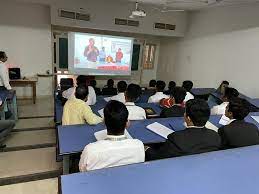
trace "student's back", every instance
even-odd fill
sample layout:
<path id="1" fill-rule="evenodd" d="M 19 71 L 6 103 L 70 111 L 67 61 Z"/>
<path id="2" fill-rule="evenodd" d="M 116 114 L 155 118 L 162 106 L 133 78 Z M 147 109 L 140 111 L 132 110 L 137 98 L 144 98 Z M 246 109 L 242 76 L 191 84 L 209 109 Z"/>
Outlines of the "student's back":
<path id="1" fill-rule="evenodd" d="M 102 90 L 102 95 L 109 95 L 107 96 L 115 95 L 117 94 L 117 90 L 118 89 L 114 88 L 114 81 L 111 79 L 110 78 L 107 82 L 107 84 Z"/>
<path id="2" fill-rule="evenodd" d="M 159 81 L 161 80 L 157 81 L 156 88 L 156 93 L 153 95 L 149 97 L 148 102 L 149 103 L 159 103 L 161 99 L 166 98 L 170 97 L 169 96 L 164 94 L 164 92 L 163 94 L 166 85 L 164 81 Z"/>
<path id="3" fill-rule="evenodd" d="M 232 98 L 228 104 L 225 115 L 231 119 L 230 124 L 227 125 L 222 127 L 218 130 L 218 132 L 222 139 L 222 147 L 225 148 L 233 148 L 247 146 L 259 144 L 259 133 L 258 129 L 255 125 L 251 123 L 245 122 L 245 118 L 249 113 L 249 104 L 246 100 L 238 98 Z"/>
<path id="4" fill-rule="evenodd" d="M 144 162 L 145 153 L 144 152 L 144 147 L 143 143 L 139 140 L 135 139 L 127 139 L 127 136 L 125 134 L 125 129 L 128 124 L 128 113 L 127 109 L 123 103 L 116 101 L 111 100 L 106 106 L 104 110 L 104 114 L 105 122 L 107 129 L 107 138 L 87 145 L 82 153 L 79 165 L 80 171 L 86 171 L 117 166 L 130 164 L 135 163 Z"/>

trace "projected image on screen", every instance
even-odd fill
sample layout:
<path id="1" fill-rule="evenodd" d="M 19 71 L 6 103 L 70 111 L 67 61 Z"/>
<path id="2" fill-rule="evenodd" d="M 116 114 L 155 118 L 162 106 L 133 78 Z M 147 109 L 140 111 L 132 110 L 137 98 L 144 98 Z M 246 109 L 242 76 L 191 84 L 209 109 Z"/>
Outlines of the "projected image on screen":
<path id="1" fill-rule="evenodd" d="M 132 51 L 132 47 L 133 41 L 131 38 L 117 37 L 100 35 L 77 33 L 71 33 L 70 38 L 70 42 L 72 49 L 70 49 L 71 53 L 70 58 L 74 61 L 70 61 L 70 69 L 74 72 L 78 72 L 90 75 L 130 75 L 131 65 Z"/>

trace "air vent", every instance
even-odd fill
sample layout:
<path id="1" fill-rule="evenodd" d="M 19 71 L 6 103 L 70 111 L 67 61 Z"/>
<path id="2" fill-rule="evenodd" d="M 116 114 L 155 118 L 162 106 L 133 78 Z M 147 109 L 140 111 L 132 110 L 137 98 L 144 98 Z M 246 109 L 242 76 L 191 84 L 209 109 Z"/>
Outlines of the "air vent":
<path id="1" fill-rule="evenodd" d="M 90 15 L 89 14 L 77 13 L 76 14 L 76 18 L 77 20 L 90 21 Z"/>
<path id="2" fill-rule="evenodd" d="M 129 20 L 125 19 L 115 18 L 115 24 L 118 25 L 125 25 L 129 26 L 138 27 L 139 25 L 139 21 L 133 20 Z"/>
<path id="3" fill-rule="evenodd" d="M 128 20 L 128 21 L 127 25 L 130 26 L 138 27 L 139 25 L 139 21 L 132 20 Z"/>
<path id="4" fill-rule="evenodd" d="M 61 10 L 60 9 L 59 16 L 64 18 L 75 19 L 76 13 L 71 11 Z"/>
<path id="5" fill-rule="evenodd" d="M 176 29 L 176 25 L 161 23 L 155 23 L 154 26 L 155 29 L 172 30 L 175 30 Z"/>
<path id="6" fill-rule="evenodd" d="M 127 25 L 127 21 L 128 20 L 124 19 L 115 18 L 115 24 L 118 25 Z"/>

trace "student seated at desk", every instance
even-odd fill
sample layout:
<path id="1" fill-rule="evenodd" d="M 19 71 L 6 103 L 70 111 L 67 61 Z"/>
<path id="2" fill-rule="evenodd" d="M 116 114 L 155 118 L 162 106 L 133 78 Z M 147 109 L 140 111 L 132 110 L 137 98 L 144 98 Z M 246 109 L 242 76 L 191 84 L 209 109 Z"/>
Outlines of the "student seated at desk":
<path id="1" fill-rule="evenodd" d="M 171 94 L 173 90 L 176 86 L 176 83 L 174 81 L 170 81 L 168 84 L 168 90 L 163 93 L 166 95 L 171 95 Z"/>
<path id="2" fill-rule="evenodd" d="M 225 114 L 226 108 L 229 103 L 229 102 L 233 97 L 237 97 L 239 96 L 239 92 L 236 89 L 227 87 L 225 90 L 225 93 L 222 99 L 223 101 L 224 102 L 219 105 L 212 107 L 211 112 L 212 115 L 221 115 Z"/>
<path id="3" fill-rule="evenodd" d="M 222 81 L 222 82 L 218 88 L 217 88 L 216 92 L 221 94 L 224 95 L 225 91 L 226 88 L 229 87 L 229 82 L 225 80 L 226 81 Z"/>
<path id="4" fill-rule="evenodd" d="M 90 80 L 90 86 L 92 86 L 95 91 L 96 95 L 101 95 L 101 91 L 99 87 L 98 89 L 96 86 L 97 84 L 96 80 Z"/>
<path id="5" fill-rule="evenodd" d="M 193 99 L 194 99 L 194 96 L 190 93 L 192 88 L 193 88 L 193 82 L 188 80 L 187 80 L 182 83 L 182 87 L 186 90 L 186 95 L 184 100 L 185 104 L 188 100 Z"/>
<path id="6" fill-rule="evenodd" d="M 96 96 L 94 88 L 91 86 L 87 86 L 88 88 L 88 98 L 86 102 L 87 105 L 94 105 L 96 102 Z M 76 87 L 72 87 L 67 90 L 66 90 L 62 93 L 62 97 L 66 99 L 70 99 L 75 97 L 75 91 Z M 83 75 L 79 75 L 76 80 L 77 84 L 77 86 L 81 85 L 86 86 L 87 78 L 87 76 Z"/>
<path id="7" fill-rule="evenodd" d="M 138 99 L 140 97 L 141 91 L 141 87 L 138 85 L 134 84 L 130 84 L 127 89 L 125 93 L 125 98 L 126 102 L 125 104 L 129 112 L 129 116 L 128 119 L 131 120 L 141 120 L 146 119 L 146 113 L 144 109 L 140 107 L 135 105 L 135 103 Z"/>
<path id="8" fill-rule="evenodd" d="M 215 151 L 219 149 L 221 145 L 221 141 L 220 137 L 217 132 L 206 128 L 205 126 L 210 116 L 210 110 L 208 105 L 206 101 L 199 99 L 191 99 L 186 104 L 186 111 L 184 117 L 185 121 L 187 125 L 187 128 L 183 130 L 174 132 L 168 136 L 166 142 L 157 147 L 153 147 L 147 148 L 146 153 L 146 160 L 151 160 L 167 158 L 181 156 L 186 155 L 197 154 L 211 151 Z"/>
<path id="9" fill-rule="evenodd" d="M 107 84 L 102 90 L 102 95 L 109 95 L 107 96 L 117 95 L 117 90 L 118 89 L 114 88 L 114 81 L 113 79 L 109 79 L 108 81 L 107 79 Z"/>
<path id="10" fill-rule="evenodd" d="M 10 90 L 12 89 L 9 83 L 9 75 L 8 70 L 5 64 L 5 62 L 6 62 L 8 58 L 5 52 L 1 51 L 0 52 L 0 90 Z"/>
<path id="11" fill-rule="evenodd" d="M 99 117 L 92 112 L 91 107 L 85 104 L 86 99 L 87 101 L 88 91 L 88 87 L 81 85 L 80 85 L 76 88 L 75 97 L 71 98 L 66 102 L 63 110 L 62 125 L 70 125 L 83 124 L 87 123 L 91 125 L 94 125 L 102 122 L 104 120 L 100 117 Z"/>
<path id="12" fill-rule="evenodd" d="M 156 80 L 150 80 L 149 83 L 149 87 L 142 93 L 145 95 L 149 95 L 150 96 L 155 94 L 156 92 L 156 82 L 157 84 Z"/>
<path id="13" fill-rule="evenodd" d="M 111 167 L 136 163 L 144 162 L 145 155 L 143 143 L 139 140 L 135 139 L 127 139 L 125 132 L 125 128 L 127 128 L 129 124 L 128 119 L 128 111 L 126 107 L 123 103 L 113 100 L 108 103 L 104 109 L 104 118 L 105 124 L 107 128 L 107 139 L 98 141 L 97 142 L 88 144 L 83 150 L 79 164 L 79 168 L 81 172 L 86 171 Z"/>
<path id="14" fill-rule="evenodd" d="M 118 94 L 114 96 L 107 99 L 108 101 L 111 100 L 116 100 L 123 103 L 127 102 L 125 100 L 125 92 L 127 88 L 127 83 L 124 81 L 119 81 L 117 85 Z"/>
<path id="15" fill-rule="evenodd" d="M 148 102 L 149 103 L 159 103 L 161 99 L 165 98 L 169 98 L 169 96 L 164 94 L 163 93 L 164 90 L 166 85 L 164 81 L 159 81 L 161 80 L 157 81 L 156 88 L 156 93 L 152 96 L 149 97 Z"/>
<path id="16" fill-rule="evenodd" d="M 172 92 L 172 94 L 171 94 L 173 98 L 169 98 L 169 102 L 170 104 L 170 99 L 172 103 L 169 108 L 165 108 L 161 111 L 160 116 L 160 117 L 164 118 L 169 117 L 183 117 L 185 112 L 185 107 L 183 106 L 183 102 L 185 98 L 186 94 L 186 90 L 184 88 L 180 87 L 175 87 Z M 163 107 L 164 106 L 166 105 L 164 103 L 168 101 L 168 99 L 162 99 L 160 103 Z"/>
<path id="17" fill-rule="evenodd" d="M 225 148 L 233 148 L 245 146 L 249 146 L 259 144 L 259 132 L 257 126 L 251 123 L 245 122 L 245 118 L 249 113 L 249 104 L 245 99 L 237 98 L 232 98 L 230 101 L 228 106 L 227 106 L 225 114 L 230 120 L 229 124 L 220 128 L 219 128 L 218 132 L 221 137 L 222 141 L 222 147 Z"/>

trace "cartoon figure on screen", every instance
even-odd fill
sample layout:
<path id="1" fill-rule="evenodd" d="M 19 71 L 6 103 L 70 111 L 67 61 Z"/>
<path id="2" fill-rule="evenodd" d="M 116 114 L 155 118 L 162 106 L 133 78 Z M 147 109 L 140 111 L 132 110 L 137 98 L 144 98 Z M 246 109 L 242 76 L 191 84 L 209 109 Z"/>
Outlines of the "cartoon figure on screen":
<path id="1" fill-rule="evenodd" d="M 84 55 L 90 63 L 88 63 L 88 65 L 91 69 L 92 68 L 96 66 L 97 57 L 99 56 L 99 51 L 97 47 L 95 45 L 95 40 L 92 38 L 90 38 L 89 41 L 89 45 L 85 48 Z"/>
<path id="2" fill-rule="evenodd" d="M 121 63 L 121 61 L 123 57 L 123 53 L 121 49 L 120 47 L 116 53 L 116 61 L 117 63 Z"/>
<path id="3" fill-rule="evenodd" d="M 105 47 L 102 47 L 102 49 L 99 53 L 99 61 L 101 62 L 105 62 L 106 56 L 106 54 Z"/>

